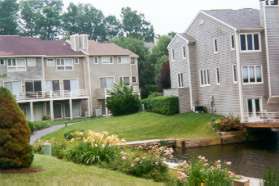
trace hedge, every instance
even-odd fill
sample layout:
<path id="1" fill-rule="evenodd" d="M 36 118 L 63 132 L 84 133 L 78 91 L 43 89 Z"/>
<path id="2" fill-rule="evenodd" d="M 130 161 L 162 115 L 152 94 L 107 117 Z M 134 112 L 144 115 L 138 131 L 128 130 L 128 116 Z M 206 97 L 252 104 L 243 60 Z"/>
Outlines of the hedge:
<path id="1" fill-rule="evenodd" d="M 142 102 L 144 105 L 146 111 L 151 112 L 157 113 L 165 115 L 173 115 L 178 113 L 179 111 L 179 104 L 178 97 L 173 97 L 159 96 L 157 97 L 152 97 L 142 100 Z"/>

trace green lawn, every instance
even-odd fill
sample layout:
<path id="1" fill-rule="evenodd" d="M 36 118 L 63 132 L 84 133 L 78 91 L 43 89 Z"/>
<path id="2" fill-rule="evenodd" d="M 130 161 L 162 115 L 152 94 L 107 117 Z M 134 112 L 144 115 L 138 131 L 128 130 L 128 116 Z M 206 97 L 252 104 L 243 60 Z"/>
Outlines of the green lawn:
<path id="1" fill-rule="evenodd" d="M 190 139 L 213 138 L 218 136 L 216 134 L 209 124 L 213 116 L 209 114 L 202 114 L 190 113 L 182 114 L 171 116 L 167 116 L 151 113 L 143 112 L 127 116 L 107 118 L 101 118 L 97 119 L 87 120 L 81 122 L 60 130 L 43 138 L 49 140 L 53 139 L 58 140 L 62 140 L 65 132 L 72 130 L 78 130 L 82 129 L 86 130 L 90 129 L 96 131 L 106 131 L 112 134 L 116 134 L 128 141 L 139 140 L 156 139 L 177 138 Z"/>
<path id="2" fill-rule="evenodd" d="M 111 171 L 104 169 L 97 168 L 93 166 L 85 166 L 79 165 L 61 160 L 51 157 L 39 155 L 36 155 L 33 163 L 33 167 L 40 168 L 44 170 L 41 172 L 29 174 L 0 174 L 0 186 L 64 186 L 74 186 L 78 185 L 81 186 L 85 185 L 100 186 L 128 186 L 132 185 L 139 186 L 151 186 L 162 185 L 164 184 L 154 182 L 125 175 L 117 172 Z"/>

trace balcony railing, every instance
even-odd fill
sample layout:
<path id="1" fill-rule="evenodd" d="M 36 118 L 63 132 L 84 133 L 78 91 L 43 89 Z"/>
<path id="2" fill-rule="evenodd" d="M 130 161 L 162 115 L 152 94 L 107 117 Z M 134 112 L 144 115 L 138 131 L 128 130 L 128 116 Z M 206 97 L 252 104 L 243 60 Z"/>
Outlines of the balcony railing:
<path id="1" fill-rule="evenodd" d="M 50 99 L 67 98 L 84 97 L 88 95 L 86 90 L 80 89 L 76 90 L 70 90 L 72 91 L 67 90 L 51 91 L 46 91 L 32 92 L 28 92 L 17 95 L 16 96 L 16 100 L 19 101 L 29 100 L 46 99 Z"/>
<path id="2" fill-rule="evenodd" d="M 256 113 L 245 113 L 244 117 L 244 121 L 250 123 L 272 123 L 279 122 L 279 112 L 260 112 Z"/>

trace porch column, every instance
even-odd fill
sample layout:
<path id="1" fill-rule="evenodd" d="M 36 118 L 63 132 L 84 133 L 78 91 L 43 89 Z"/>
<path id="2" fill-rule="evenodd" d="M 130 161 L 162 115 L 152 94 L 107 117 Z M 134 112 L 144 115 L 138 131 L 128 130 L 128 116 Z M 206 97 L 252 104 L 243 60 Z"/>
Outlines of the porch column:
<path id="1" fill-rule="evenodd" d="M 73 120 L 73 108 L 72 99 L 69 100 L 70 114 L 70 119 Z"/>
<path id="2" fill-rule="evenodd" d="M 30 120 L 33 121 L 34 121 L 34 115 L 33 102 L 30 102 Z"/>
<path id="3" fill-rule="evenodd" d="M 51 100 L 50 103 L 50 116 L 51 120 L 54 120 L 54 111 L 53 100 Z"/>

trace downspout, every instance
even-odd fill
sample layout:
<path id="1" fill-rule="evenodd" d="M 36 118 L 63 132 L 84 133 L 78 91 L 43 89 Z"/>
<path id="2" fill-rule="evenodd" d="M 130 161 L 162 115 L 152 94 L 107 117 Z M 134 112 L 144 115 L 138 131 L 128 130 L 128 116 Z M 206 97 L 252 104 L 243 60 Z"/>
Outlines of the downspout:
<path id="1" fill-rule="evenodd" d="M 194 111 L 195 109 L 194 110 L 193 100 L 192 85 L 191 69 L 190 60 L 190 50 L 189 52 L 190 48 L 189 50 L 190 45 L 188 41 L 187 43 L 187 55 L 188 71 L 188 76 L 189 86 L 190 100 L 191 110 Z"/>

